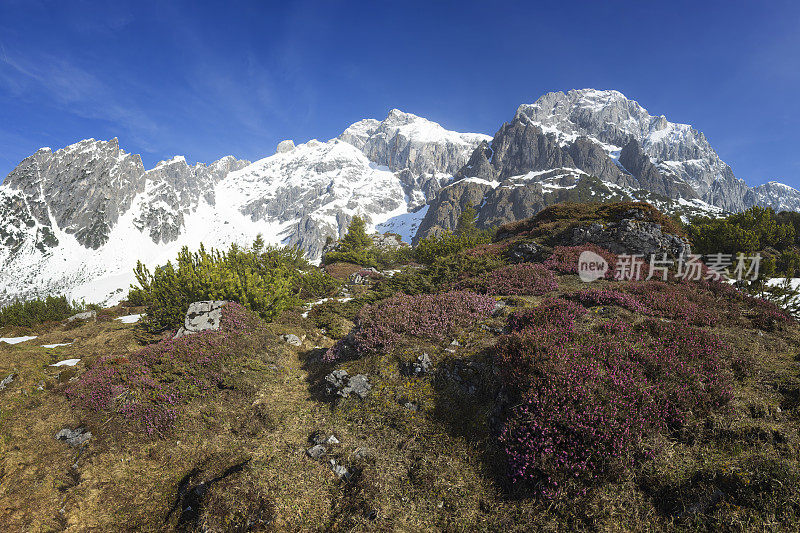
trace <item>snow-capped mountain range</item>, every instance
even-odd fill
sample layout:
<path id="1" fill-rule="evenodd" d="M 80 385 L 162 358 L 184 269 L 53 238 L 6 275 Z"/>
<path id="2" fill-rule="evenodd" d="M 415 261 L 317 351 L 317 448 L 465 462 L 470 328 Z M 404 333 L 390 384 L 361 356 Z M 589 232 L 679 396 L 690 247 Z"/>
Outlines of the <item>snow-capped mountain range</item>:
<path id="1" fill-rule="evenodd" d="M 180 155 L 146 171 L 139 156 L 122 151 L 116 138 L 109 141 L 84 140 L 56 151 L 44 147 L 20 163 L 0 186 L 0 303 L 19 297 L 59 293 L 92 302 L 111 303 L 125 296 L 137 259 L 153 266 L 171 260 L 182 246 L 227 247 L 231 242 L 250 243 L 260 232 L 269 243 L 301 246 L 311 258 L 319 258 L 327 237 L 342 237 L 353 216 L 363 215 L 376 230 L 398 232 L 407 240 L 452 228 L 467 204 L 478 209 L 480 224 L 488 225 L 530 216 L 549 203 L 571 199 L 638 198 L 647 200 L 664 209 L 691 212 L 738 211 L 753 205 L 768 205 L 780 210 L 800 210 L 800 191 L 776 182 L 749 189 L 719 158 L 702 134 L 691 127 L 649 115 L 640 105 L 615 91 L 586 90 L 548 93 L 534 103 L 520 106 L 511 122 L 504 124 L 494 136 L 450 131 L 424 118 L 392 109 L 384 120 L 366 119 L 353 124 L 335 139 L 302 143 L 280 142 L 274 154 L 253 163 L 228 156 L 208 165 L 190 165 Z"/>

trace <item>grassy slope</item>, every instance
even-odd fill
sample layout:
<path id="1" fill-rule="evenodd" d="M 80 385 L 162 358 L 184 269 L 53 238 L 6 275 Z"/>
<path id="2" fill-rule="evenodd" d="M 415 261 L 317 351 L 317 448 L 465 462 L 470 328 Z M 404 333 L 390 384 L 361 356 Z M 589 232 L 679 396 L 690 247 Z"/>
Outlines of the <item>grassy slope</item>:
<path id="1" fill-rule="evenodd" d="M 800 392 L 797 325 L 770 333 L 740 325 L 714 328 L 732 347 L 731 356 L 751 355 L 754 371 L 736 383 L 734 400 L 729 408 L 678 438 L 653 443 L 660 450 L 655 459 L 578 499 L 543 501 L 522 497 L 504 485 L 500 457 L 489 430 L 494 405 L 492 368 L 487 351 L 498 336 L 479 324 L 458 336 L 461 346 L 449 353 L 444 347 L 409 338 L 402 352 L 331 365 L 320 362 L 319 355 L 334 342 L 294 310 L 267 327 L 258 349 L 241 355 L 227 371 L 229 387 L 192 402 L 177 428 L 164 438 L 147 438 L 114 420 L 70 409 L 63 393 L 64 383 L 102 354 L 126 355 L 139 348 L 137 327 L 104 320 L 69 329 L 55 323 L 39 328 L 40 339 L 14 346 L 0 345 L 0 378 L 17 372 L 15 382 L 0 394 L 0 521 L 10 531 L 173 530 L 179 523 L 187 488 L 207 482 L 203 517 L 220 530 L 231 530 L 246 519 L 260 516 L 276 530 L 520 531 L 578 529 L 631 530 L 709 529 L 714 530 L 792 529 L 800 503 L 797 420 Z M 374 387 L 367 400 L 349 399 L 332 402 L 323 393 L 323 376 L 338 367 L 368 374 Z M 329 453 L 357 474 L 349 481 L 338 481 L 327 465 L 305 457 L 309 435 L 316 430 L 336 435 L 342 444 L 329 447 Z M 425 350 L 432 356 L 438 371 L 421 378 L 401 376 L 398 364 Z M 86 424 L 95 436 L 80 453 L 52 437 L 60 428 Z M 583 287 L 576 276 L 559 276 L 559 293 Z M 75 370 L 48 367 L 53 362 L 71 357 L 83 358 Z M 515 307 L 534 307 L 542 297 L 515 297 L 507 300 Z M 633 322 L 642 318 L 614 306 L 601 311 Z M 306 336 L 302 347 L 293 347 L 280 340 L 285 332 Z M 47 351 L 38 345 L 71 341 L 74 345 Z M 499 316 L 484 323 L 491 328 L 503 327 L 506 318 Z M 192 516 L 184 515 L 183 528 L 193 527 Z M 459 382 L 479 385 L 471 393 Z M 0 337 L 29 332 L 4 330 Z M 415 401 L 418 411 L 402 406 Z M 114 308 L 106 314 L 127 314 Z M 461 382 L 443 376 L 461 375 Z"/>

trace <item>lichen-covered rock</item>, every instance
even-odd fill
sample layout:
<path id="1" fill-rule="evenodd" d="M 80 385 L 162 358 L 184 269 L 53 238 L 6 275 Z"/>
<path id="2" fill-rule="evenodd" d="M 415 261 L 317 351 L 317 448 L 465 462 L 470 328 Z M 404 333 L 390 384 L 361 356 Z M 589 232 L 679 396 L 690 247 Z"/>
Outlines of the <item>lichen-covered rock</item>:
<path id="1" fill-rule="evenodd" d="M 428 373 L 434 365 L 428 353 L 423 353 L 414 360 L 402 366 L 401 371 L 402 374 L 408 376 L 419 376 Z"/>
<path id="2" fill-rule="evenodd" d="M 67 322 L 73 322 L 77 320 L 95 320 L 97 313 L 93 310 L 75 314 L 66 319 Z"/>
<path id="3" fill-rule="evenodd" d="M 531 241 L 520 241 L 510 246 L 506 251 L 506 255 L 512 263 L 536 262 L 541 260 L 542 250 L 541 246 Z"/>
<path id="4" fill-rule="evenodd" d="M 603 224 L 595 223 L 574 228 L 567 245 L 594 244 L 615 254 L 631 254 L 642 255 L 647 258 L 653 255 L 661 256 L 663 253 L 672 258 L 677 258 L 682 255 L 687 256 L 691 253 L 690 245 L 686 239 L 670 233 L 663 232 L 660 224 L 630 218 L 626 218 L 615 223 Z"/>
<path id="5" fill-rule="evenodd" d="M 92 433 L 87 430 L 83 427 L 79 427 L 75 429 L 65 428 L 56 433 L 55 438 L 57 440 L 62 440 L 67 442 L 71 447 L 79 447 L 90 440 L 92 437 Z"/>
<path id="6" fill-rule="evenodd" d="M 210 330 L 217 330 L 221 327 L 222 309 L 227 302 L 225 301 L 200 301 L 192 303 L 187 311 L 183 327 L 179 329 L 174 338 L 178 338 L 203 331 Z"/>
<path id="7" fill-rule="evenodd" d="M 297 335 L 291 334 L 285 334 L 287 335 L 283 335 L 283 339 L 286 343 L 291 345 L 294 346 L 300 346 L 302 345 L 302 341 Z"/>
<path id="8" fill-rule="evenodd" d="M 365 398 L 371 389 L 371 385 L 366 375 L 362 374 L 351 376 L 343 369 L 339 369 L 332 372 L 325 377 L 325 380 L 328 384 L 328 390 L 329 394 L 346 398 L 354 394 L 362 399 Z"/>

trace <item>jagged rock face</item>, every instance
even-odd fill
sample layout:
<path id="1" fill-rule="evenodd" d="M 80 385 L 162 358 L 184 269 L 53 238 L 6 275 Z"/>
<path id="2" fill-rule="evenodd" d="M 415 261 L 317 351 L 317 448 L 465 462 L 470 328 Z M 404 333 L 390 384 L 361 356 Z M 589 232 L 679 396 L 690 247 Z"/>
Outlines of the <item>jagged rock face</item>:
<path id="1" fill-rule="evenodd" d="M 64 233 L 73 234 L 80 244 L 95 249 L 106 243 L 111 228 L 119 219 L 120 215 L 129 209 L 134 197 L 144 189 L 144 168 L 138 155 L 129 154 L 119 149 L 117 138 L 106 142 L 89 139 L 54 152 L 47 149 L 41 149 L 21 163 L 5 180 L 4 186 L 24 193 L 32 214 L 40 224 L 50 226 L 54 221 Z"/>
<path id="2" fill-rule="evenodd" d="M 619 163 L 637 179 L 641 187 L 655 193 L 671 198 L 697 198 L 696 194 L 690 186 L 672 173 L 660 172 L 643 151 L 636 140 L 631 139 L 622 149 L 619 156 Z"/>
<path id="3" fill-rule="evenodd" d="M 747 206 L 756 205 L 770 207 L 777 212 L 782 211 L 800 211 L 800 191 L 779 182 L 771 181 L 770 182 L 754 187 L 745 198 L 745 202 Z"/>
<path id="4" fill-rule="evenodd" d="M 541 126 L 548 131 L 556 131 L 561 138 L 567 139 L 583 135 L 608 145 L 611 151 L 619 150 L 633 140 L 637 141 L 644 152 L 661 171 L 668 173 L 689 184 L 699 197 L 705 201 L 730 211 L 746 209 L 745 198 L 748 189 L 744 182 L 735 178 L 729 166 L 721 161 L 702 133 L 687 125 L 670 123 L 664 116 L 652 116 L 636 102 L 615 91 L 600 91 L 589 89 L 568 91 L 567 93 L 553 92 L 540 97 L 534 104 L 524 104 L 518 108 L 516 116 Z"/>
<path id="5" fill-rule="evenodd" d="M 122 151 L 116 141 L 85 140 L 56 152 L 44 148 L 22 162 L 0 186 L 0 302 L 16 297 L 61 293 L 96 302 L 116 302 L 132 279 L 131 270 L 138 258 L 152 267 L 170 260 L 182 246 L 227 248 L 232 242 L 247 244 L 260 232 L 268 243 L 300 246 L 313 260 L 321 256 L 326 239 L 342 237 L 354 215 L 364 216 L 376 228 L 401 234 L 407 240 L 454 229 L 462 210 L 469 205 L 478 209 L 478 226 L 489 226 L 528 217 L 548 205 L 562 201 L 643 200 L 669 212 L 700 214 L 720 209 L 704 201 L 733 210 L 755 205 L 769 205 L 778 209 L 800 209 L 800 191 L 772 183 L 749 190 L 714 153 L 701 133 L 688 126 L 669 123 L 664 117 L 651 117 L 640 105 L 613 91 L 586 90 L 546 94 L 534 104 L 520 106 L 515 117 L 493 137 L 453 132 L 422 118 L 393 109 L 383 121 L 368 119 L 355 123 L 330 142 L 281 142 L 273 155 L 252 164 L 227 157 L 209 165 L 190 165 L 179 156 L 145 172 L 139 157 Z"/>
<path id="6" fill-rule="evenodd" d="M 347 128 L 339 137 L 362 151 L 370 161 L 383 165 L 394 171 L 408 169 L 416 174 L 446 173 L 452 175 L 464 165 L 473 150 L 481 141 L 490 139 L 488 135 L 447 131 L 438 124 L 412 114 L 393 109 L 382 123 L 372 119 L 360 121 Z"/>
<path id="7" fill-rule="evenodd" d="M 431 201 L 441 187 L 463 166 L 476 146 L 491 138 L 486 135 L 448 131 L 438 124 L 412 114 L 393 109 L 383 121 L 368 119 L 352 124 L 338 138 L 360 149 L 370 161 L 387 167 L 397 173 L 403 183 L 405 194 L 412 199 L 410 208 L 415 209 Z"/>
<path id="8" fill-rule="evenodd" d="M 395 216 L 409 211 L 402 185 L 394 173 L 377 167 L 352 145 L 337 139 L 324 143 L 314 141 L 299 145 L 292 150 L 263 159 L 238 172 L 231 173 L 218 187 L 218 191 L 225 190 L 227 206 L 235 209 L 255 223 L 262 222 L 279 227 L 279 236 L 285 244 L 299 246 L 313 258 L 319 257 L 327 237 L 338 239 L 343 236 L 353 216 L 359 214 L 372 223 L 382 221 L 388 213 Z"/>
<path id="9" fill-rule="evenodd" d="M 56 152 L 44 148 L 24 161 L 0 187 L 0 213 L 4 221 L 0 226 L 0 302 L 19 296 L 27 297 L 64 292 L 89 301 L 116 302 L 132 280 L 131 271 L 139 258 L 152 267 L 173 258 L 181 246 L 226 248 L 234 241 L 246 246 L 261 232 L 268 243 L 298 246 L 313 260 L 320 256 L 326 239 L 342 237 L 354 215 L 360 215 L 373 224 L 384 223 L 410 240 L 427 204 L 486 136 L 452 132 L 414 115 L 392 110 L 384 121 L 366 120 L 349 127 L 340 139 L 295 145 L 293 141 L 280 142 L 275 154 L 253 164 L 227 157 L 209 165 L 189 165 L 183 157 L 172 158 L 145 172 L 139 157 L 120 150 L 117 141 L 83 141 Z M 112 288 L 115 300 L 108 300 Z"/>
<path id="10" fill-rule="evenodd" d="M 155 243 L 168 243 L 176 240 L 185 227 L 186 217 L 197 210 L 201 198 L 210 206 L 215 206 L 215 187 L 227 174 L 241 169 L 250 164 L 249 161 L 236 159 L 230 156 L 221 159 L 207 166 L 201 163 L 191 167 L 181 155 L 168 161 L 162 161 L 153 169 L 145 173 L 146 182 L 144 194 L 140 196 L 135 210 L 138 214 L 133 222 L 134 226 L 142 232 L 148 232 Z"/>

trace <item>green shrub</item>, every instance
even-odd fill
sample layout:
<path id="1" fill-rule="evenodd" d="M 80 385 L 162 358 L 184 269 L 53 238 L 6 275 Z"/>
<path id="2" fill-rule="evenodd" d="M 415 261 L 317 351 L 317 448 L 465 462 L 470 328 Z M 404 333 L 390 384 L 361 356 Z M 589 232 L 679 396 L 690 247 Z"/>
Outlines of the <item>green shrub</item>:
<path id="1" fill-rule="evenodd" d="M 338 242 L 334 249 L 323 256 L 323 265 L 339 262 L 345 262 L 354 263 L 366 267 L 377 266 L 376 258 L 372 240 L 366 233 L 366 222 L 360 217 L 356 216 L 352 220 L 348 228 L 348 232 L 342 240 Z"/>
<path id="2" fill-rule="evenodd" d="M 152 273 L 139 261 L 135 270 L 138 286 L 132 286 L 128 298 L 130 302 L 144 303 L 147 315 L 143 323 L 148 330 L 155 332 L 177 327 L 183 321 L 184 315 L 190 303 L 205 300 L 229 300 L 238 302 L 267 320 L 271 320 L 284 310 L 298 303 L 305 276 L 301 276 L 298 268 L 307 264 L 298 250 L 263 246 L 263 242 L 257 239 L 252 248 L 244 249 L 234 244 L 226 253 L 215 250 L 207 251 L 202 245 L 198 252 L 190 252 L 185 246 L 180 252 L 174 265 L 170 262 L 154 269 Z M 317 290 L 323 283 L 310 284 L 308 290 Z"/>
<path id="3" fill-rule="evenodd" d="M 316 268 L 311 268 L 303 271 L 299 271 L 296 281 L 296 286 L 302 299 L 313 299 L 315 300 L 335 295 L 341 287 L 341 283 L 323 270 Z"/>
<path id="4" fill-rule="evenodd" d="M 0 309 L 0 327 L 11 326 L 30 327 L 48 321 L 59 321 L 86 310 L 87 306 L 83 303 L 79 304 L 68 300 L 66 296 L 47 296 L 46 298 L 26 301 L 18 301 Z M 96 310 L 97 306 L 92 305 L 91 308 Z"/>
<path id="5" fill-rule="evenodd" d="M 506 265 L 506 261 L 500 257 L 494 256 L 478 256 L 467 253 L 459 253 L 452 255 L 435 259 L 433 263 L 423 268 L 411 269 L 406 269 L 381 282 L 376 290 L 383 298 L 399 292 L 407 294 L 416 294 L 442 292 L 450 289 L 455 284 L 466 279 L 491 271 Z"/>
<path id="6" fill-rule="evenodd" d="M 779 218 L 771 208 L 764 208 L 755 206 L 743 212 L 734 214 L 725 218 L 717 219 L 706 217 L 697 218 L 686 228 L 696 252 L 701 254 L 720 253 L 754 252 L 771 248 L 781 251 L 796 244 L 796 230 L 791 220 L 784 216 Z"/>
<path id="7" fill-rule="evenodd" d="M 438 259 L 452 255 L 464 250 L 469 249 L 481 244 L 486 244 L 492 242 L 492 234 L 488 231 L 479 231 L 478 233 L 463 235 L 447 232 L 440 236 L 431 236 L 420 240 L 414 250 L 414 259 L 419 263 L 429 265 L 434 263 Z"/>

